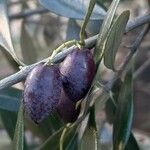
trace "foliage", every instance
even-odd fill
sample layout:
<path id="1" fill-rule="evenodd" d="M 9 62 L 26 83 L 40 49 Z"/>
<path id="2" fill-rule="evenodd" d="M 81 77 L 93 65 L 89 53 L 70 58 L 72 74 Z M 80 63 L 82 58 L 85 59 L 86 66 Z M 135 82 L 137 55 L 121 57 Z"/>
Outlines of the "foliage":
<path id="1" fill-rule="evenodd" d="M 117 52 L 122 40 L 123 35 L 130 15 L 129 11 L 125 11 L 117 16 L 116 11 L 120 1 L 118 0 L 113 0 L 110 6 L 106 9 L 103 4 L 103 1 L 97 0 L 73 0 L 75 1 L 67 0 L 57 0 L 53 1 L 47 0 L 39 0 L 40 5 L 35 2 L 36 6 L 40 8 L 41 4 L 45 8 L 59 16 L 62 16 L 68 18 L 67 30 L 66 31 L 66 40 L 78 40 L 72 42 L 66 43 L 54 51 L 53 56 L 65 47 L 70 47 L 70 43 L 75 45 L 80 44 L 79 40 L 83 42 L 85 36 L 87 36 L 87 30 L 90 30 L 90 33 L 98 33 L 98 37 L 94 49 L 94 57 L 97 69 L 93 83 L 83 102 L 82 112 L 76 122 L 71 124 L 64 124 L 56 114 L 49 117 L 37 126 L 27 118 L 23 111 L 22 96 L 22 91 L 15 88 L 7 88 L 0 91 L 0 111 L 1 119 L 6 130 L 12 141 L 14 150 L 33 149 L 46 150 L 51 149 L 56 150 L 60 149 L 71 150 L 87 150 L 89 149 L 96 150 L 100 149 L 100 142 L 98 130 L 99 126 L 95 118 L 97 115 L 97 111 L 95 111 L 95 107 L 102 108 L 93 104 L 103 100 L 103 95 L 99 93 L 102 89 L 105 96 L 105 101 L 110 102 L 108 109 L 112 112 L 108 113 L 108 117 L 112 117 L 112 122 L 114 126 L 113 135 L 113 149 L 116 150 L 132 149 L 137 150 L 139 149 L 131 129 L 133 114 L 133 93 L 132 89 L 133 75 L 133 70 L 129 69 L 124 72 L 125 77 L 122 81 L 118 91 L 113 84 L 111 88 L 107 89 L 99 84 L 100 81 L 98 77 L 99 73 L 99 67 L 101 64 L 101 60 L 104 60 L 104 64 L 106 68 L 110 69 L 113 73 L 117 72 L 114 64 Z M 21 29 L 20 45 L 24 63 L 29 64 L 38 61 L 38 53 L 36 49 L 39 44 L 35 42 L 37 37 L 36 35 L 39 28 L 38 24 L 32 25 L 27 24 L 32 20 L 23 18 Z M 10 23 L 8 19 L 6 4 L 6 0 L 0 0 L 0 49 L 7 53 L 15 61 L 21 66 L 25 65 L 18 57 L 14 48 L 9 27 Z M 36 136 L 41 140 L 37 144 L 34 140 L 27 144 L 25 134 L 26 130 L 30 130 L 34 136 Z M 22 9 L 30 8 L 27 1 L 26 5 L 22 4 Z M 119 73 L 118 78 L 123 77 Z M 83 43 L 79 46 L 86 46 Z M 84 128 L 80 125 L 84 123 Z M 82 21 L 83 26 L 79 25 Z M 92 4 L 91 8 L 88 4 Z M 110 94 L 108 97 L 108 90 Z M 134 65 L 132 64 L 128 66 Z"/>

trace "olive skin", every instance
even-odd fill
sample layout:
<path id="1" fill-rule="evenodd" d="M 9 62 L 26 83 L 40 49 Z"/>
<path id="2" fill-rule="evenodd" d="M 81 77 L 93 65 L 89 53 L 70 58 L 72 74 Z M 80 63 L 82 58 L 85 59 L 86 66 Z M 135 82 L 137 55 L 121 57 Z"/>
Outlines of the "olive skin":
<path id="1" fill-rule="evenodd" d="M 80 104 L 76 109 L 76 103 L 75 103 L 69 99 L 65 93 L 64 92 L 63 90 L 62 92 L 61 98 L 60 100 L 57 107 L 57 111 L 60 117 L 64 122 L 65 123 L 71 123 L 75 122 L 79 115 L 80 111 Z"/>
<path id="2" fill-rule="evenodd" d="M 76 48 L 68 55 L 60 66 L 60 71 L 62 75 L 62 78 L 64 90 L 69 98 L 71 100 L 75 102 L 79 101 L 80 99 L 84 98 L 88 91 L 90 87 L 94 77 L 96 68 L 93 58 L 92 54 L 89 49 L 80 49 Z"/>
<path id="3" fill-rule="evenodd" d="M 24 92 L 23 95 L 23 100 L 24 108 L 27 113 L 35 123 L 39 123 L 49 115 L 50 115 L 54 112 L 56 108 L 58 103 L 61 96 L 62 80 L 61 75 L 59 69 L 59 67 L 55 65 L 50 66 L 41 64 L 40 64 L 36 66 L 35 66 L 31 72 L 29 74 L 26 79 Z"/>

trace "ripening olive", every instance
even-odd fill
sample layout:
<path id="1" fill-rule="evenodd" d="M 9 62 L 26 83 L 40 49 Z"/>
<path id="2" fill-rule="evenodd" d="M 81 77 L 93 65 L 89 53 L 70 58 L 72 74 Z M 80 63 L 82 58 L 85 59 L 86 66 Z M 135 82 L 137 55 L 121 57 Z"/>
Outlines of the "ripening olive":
<path id="1" fill-rule="evenodd" d="M 95 71 L 96 66 L 95 65 L 92 54 L 89 49 L 81 49 L 77 48 L 73 50 L 73 52 L 68 55 L 60 66 L 60 71 L 62 75 L 63 84 L 64 90 L 69 98 L 71 100 L 75 102 L 76 102 L 81 99 L 84 98 L 87 93 L 89 89 L 91 84 L 94 77 Z"/>
<path id="2" fill-rule="evenodd" d="M 61 118 L 65 123 L 73 123 L 77 119 L 80 112 L 80 107 L 79 105 L 76 109 L 76 103 L 70 100 L 64 92 L 62 91 L 61 99 L 60 100 L 57 107 L 57 111 Z"/>
<path id="3" fill-rule="evenodd" d="M 56 108 L 58 103 L 61 96 L 62 81 L 61 76 L 59 69 L 60 68 L 56 65 L 52 65 L 52 66 L 40 64 L 36 66 L 35 66 L 31 72 L 29 74 L 26 79 L 24 92 L 23 95 L 23 102 L 25 111 L 28 113 L 32 120 L 36 123 L 40 123 L 46 116 L 50 115 L 54 112 Z"/>

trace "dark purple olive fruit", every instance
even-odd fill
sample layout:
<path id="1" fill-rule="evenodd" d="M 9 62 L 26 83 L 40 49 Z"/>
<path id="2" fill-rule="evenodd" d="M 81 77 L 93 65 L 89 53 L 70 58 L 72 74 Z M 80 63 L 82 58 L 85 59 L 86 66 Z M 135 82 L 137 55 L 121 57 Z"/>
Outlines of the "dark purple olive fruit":
<path id="1" fill-rule="evenodd" d="M 60 71 L 63 77 L 63 84 L 64 90 L 67 94 L 70 100 L 76 102 L 84 97 L 87 93 L 89 89 L 91 84 L 94 77 L 95 71 L 96 66 L 95 65 L 92 54 L 89 49 L 81 49 L 81 50 L 77 48 L 78 49 L 74 49 L 73 52 L 68 55 L 63 62 L 60 67 Z"/>
<path id="2" fill-rule="evenodd" d="M 62 84 L 61 75 L 59 69 L 59 67 L 55 65 L 50 66 L 41 64 L 39 64 L 31 71 L 27 77 L 25 84 L 25 87 L 23 97 L 24 108 L 31 118 L 35 123 L 39 123 L 45 118 L 49 115 L 50 115 L 54 112 L 56 108 L 58 103 L 61 96 L 61 92 Z"/>
<path id="3" fill-rule="evenodd" d="M 72 101 L 68 98 L 64 92 L 62 92 L 62 95 L 57 107 L 57 111 L 61 118 L 65 123 L 70 123 L 68 122 L 72 123 L 75 122 L 78 117 L 78 116 L 80 112 L 80 107 L 79 105 L 76 109 L 76 103 Z"/>

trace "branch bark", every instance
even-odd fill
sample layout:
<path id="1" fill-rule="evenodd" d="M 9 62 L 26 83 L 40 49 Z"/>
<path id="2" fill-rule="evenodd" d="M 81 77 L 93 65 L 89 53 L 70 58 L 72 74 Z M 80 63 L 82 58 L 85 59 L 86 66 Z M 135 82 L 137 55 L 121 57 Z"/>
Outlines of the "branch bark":
<path id="1" fill-rule="evenodd" d="M 0 90 L 2 89 L 13 85 L 24 80 L 25 80 L 25 79 L 28 74 L 33 68 L 36 65 L 40 63 L 40 62 L 37 62 L 37 63 L 24 67 L 19 71 L 16 73 L 5 78 L 0 81 Z M 59 53 L 54 57 L 52 61 L 53 63 L 57 63 L 63 60 L 75 47 L 76 46 L 73 46 L 67 49 L 64 49 L 63 51 Z M 143 20 L 142 18 L 138 17 L 139 18 L 135 19 L 135 22 L 134 23 L 130 21 L 128 22 L 127 26 L 128 32 L 127 29 L 125 33 L 129 32 L 130 31 L 135 28 L 135 23 L 136 25 L 138 21 L 139 23 L 141 19 L 141 24 L 139 24 L 139 26 L 143 24 Z M 92 37 L 91 37 L 85 40 L 85 45 L 86 47 L 91 48 L 95 45 L 97 37 L 99 36 L 97 35 Z M 150 23 L 150 19 L 146 19 L 148 20 L 144 22 L 145 23 Z M 46 62 L 47 59 L 45 59 L 41 61 L 42 62 Z M 150 18 L 150 15 L 148 15 L 148 18 Z"/>

